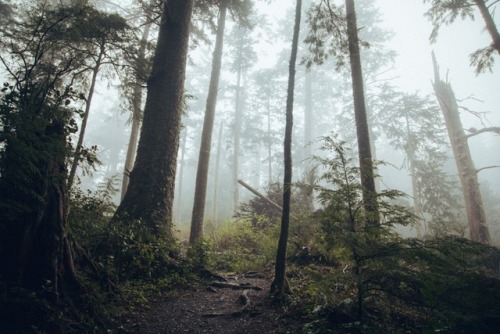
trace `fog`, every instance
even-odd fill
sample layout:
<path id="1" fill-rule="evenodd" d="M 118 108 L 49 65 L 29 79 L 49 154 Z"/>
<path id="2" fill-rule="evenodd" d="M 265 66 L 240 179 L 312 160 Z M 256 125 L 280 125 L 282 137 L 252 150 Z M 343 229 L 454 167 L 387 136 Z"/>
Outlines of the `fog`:
<path id="1" fill-rule="evenodd" d="M 433 96 L 433 68 L 431 52 L 435 53 L 440 69 L 441 76 L 450 82 L 462 107 L 461 118 L 465 129 L 500 126 L 500 81 L 498 59 L 492 71 L 476 75 L 469 61 L 469 54 L 490 44 L 490 39 L 479 16 L 474 21 L 457 19 L 456 23 L 441 27 L 436 43 L 429 42 L 432 25 L 424 15 L 429 6 L 419 1 L 379 0 L 374 2 L 382 14 L 380 27 L 393 33 L 393 37 L 383 46 L 396 52 L 395 62 L 382 70 L 376 80 L 388 82 L 402 92 Z M 282 138 L 284 119 L 286 80 L 291 34 L 293 1 L 277 0 L 270 3 L 257 2 L 258 15 L 267 16 L 267 26 L 257 24 L 252 35 L 256 42 L 254 48 L 257 56 L 254 65 L 245 73 L 243 83 L 246 96 L 243 109 L 245 117 L 240 158 L 239 177 L 264 193 L 269 181 L 282 182 Z M 179 158 L 175 208 L 175 219 L 179 227 L 189 223 L 192 206 L 199 142 L 210 72 L 212 45 L 202 44 L 191 50 L 186 81 L 187 92 L 192 95 L 184 117 Z M 205 219 L 219 221 L 231 218 L 234 213 L 232 209 L 231 171 L 235 73 L 230 68 L 230 44 L 226 42 L 213 137 Z M 124 110 L 116 86 L 118 79 L 101 81 L 89 122 L 90 129 L 85 140 L 86 146 L 99 145 L 102 164 L 93 174 L 82 177 L 82 188 L 96 189 L 97 185 L 114 174 L 119 180 L 123 172 L 123 164 L 129 136 L 128 111 Z M 263 140 L 256 139 L 248 134 L 260 130 L 265 131 L 266 121 L 262 113 L 262 95 L 253 90 L 256 72 L 285 68 L 276 78 L 278 88 L 274 93 L 272 122 L 276 137 L 272 143 L 272 176 L 268 175 L 267 147 Z M 400 168 L 404 161 L 404 156 L 390 147 L 387 142 L 380 140 L 376 142 L 378 160 L 388 161 L 389 165 L 380 169 L 383 188 L 395 188 L 411 194 L 411 183 L 406 170 Z M 468 140 L 476 168 L 500 165 L 499 136 L 487 133 Z M 294 141 L 295 151 L 299 152 L 306 146 L 301 129 L 303 125 L 302 99 L 299 95 L 296 99 Z M 492 195 L 500 196 L 500 168 L 481 171 L 478 176 L 482 185 L 488 185 Z M 219 183 L 216 189 L 214 183 L 219 127 L 223 125 L 222 134 Z M 340 130 L 333 125 L 317 123 L 314 138 Z M 240 204 L 252 198 L 251 192 L 239 187 Z M 308 28 L 303 16 L 300 40 L 304 39 Z M 306 158 L 297 152 L 293 163 L 299 166 Z M 446 167 L 450 173 L 457 173 L 451 159 Z M 294 180 L 301 179 L 303 170 L 299 168 L 294 172 Z M 290 33 L 288 39 L 279 34 L 285 27 Z M 297 73 L 298 81 L 303 80 L 304 71 L 302 67 Z M 229 22 L 226 38 L 235 24 Z M 217 206 L 212 198 L 217 188 Z M 467 110 L 480 113 L 481 117 L 471 114 Z M 154 31 L 150 37 L 153 41 L 157 37 Z M 331 67 L 332 75 L 335 71 L 331 64 L 324 64 Z M 338 108 L 337 104 L 330 106 L 331 110 Z M 322 101 L 315 101 L 316 105 L 322 105 Z"/>

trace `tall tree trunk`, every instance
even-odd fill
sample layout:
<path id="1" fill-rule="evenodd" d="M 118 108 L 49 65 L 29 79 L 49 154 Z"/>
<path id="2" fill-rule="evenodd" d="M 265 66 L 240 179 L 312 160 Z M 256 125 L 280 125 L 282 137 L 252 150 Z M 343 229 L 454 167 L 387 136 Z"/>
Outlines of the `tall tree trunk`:
<path id="1" fill-rule="evenodd" d="M 219 14 L 215 47 L 213 55 L 212 70 L 206 106 L 205 115 L 201 139 L 196 181 L 189 243 L 192 245 L 199 239 L 203 237 L 203 223 L 205 210 L 208 172 L 212 138 L 213 127 L 216 107 L 221 66 L 225 25 L 227 8 L 227 1 L 223 0 L 219 8 Z"/>
<path id="2" fill-rule="evenodd" d="M 296 64 L 300 27 L 302 0 L 297 0 L 296 5 L 295 20 L 289 69 L 288 87 L 286 105 L 286 120 L 284 144 L 284 178 L 283 205 L 280 234 L 277 251 L 275 267 L 275 276 L 271 286 L 271 291 L 280 298 L 289 292 L 289 287 L 285 278 L 286 266 L 286 252 L 288 237 L 291 203 L 292 164 L 292 154 L 291 150 L 292 140 L 293 118 L 293 110 Z"/>
<path id="3" fill-rule="evenodd" d="M 164 4 L 157 45 L 153 63 L 151 76 L 147 82 L 148 87 L 142 128 L 134 168 L 130 175 L 130 181 L 127 192 L 115 214 L 114 220 L 126 222 L 141 221 L 156 235 L 161 235 L 166 233 L 166 237 L 173 239 L 172 222 L 172 212 L 175 184 L 176 169 L 183 103 L 184 85 L 189 36 L 189 30 L 194 0 L 166 0 Z"/>
<path id="4" fill-rule="evenodd" d="M 484 0 L 474 0 L 479 9 L 484 21 L 485 21 L 486 28 L 492 39 L 492 45 L 495 50 L 500 54 L 500 34 L 496 26 L 494 19 L 491 14 Z"/>
<path id="5" fill-rule="evenodd" d="M 345 0 L 346 8 L 347 28 L 353 92 L 354 106 L 358 146 L 358 150 L 360 167 L 361 183 L 363 190 L 363 201 L 369 225 L 379 226 L 379 217 L 372 158 L 370 141 L 365 100 L 364 88 L 360 55 L 358 34 L 357 23 L 354 0 Z"/>
<path id="6" fill-rule="evenodd" d="M 100 47 L 100 51 L 94 67 L 92 70 L 92 76 L 91 83 L 88 94 L 86 100 L 86 106 L 83 117 L 78 140 L 75 150 L 74 157 L 72 163 L 70 172 L 68 178 L 67 184 L 68 192 L 71 190 L 74 180 L 76 173 L 77 168 L 80 162 L 82 150 L 83 142 L 85 134 L 91 106 L 92 101 L 95 89 L 96 82 L 97 78 L 102 62 L 105 52 L 105 46 L 103 41 Z"/>
<path id="7" fill-rule="evenodd" d="M 145 52 L 152 22 L 148 16 L 144 28 L 137 59 L 135 81 L 133 90 L 132 105 L 132 120 L 130 137 L 126 156 L 123 176 L 122 180 L 121 199 L 123 200 L 128 187 L 130 171 L 132 171 L 136 154 L 138 141 L 142 118 L 142 98 L 143 90 L 142 86 L 146 75 L 145 73 Z"/>
<path id="8" fill-rule="evenodd" d="M 220 166 L 222 142 L 223 128 L 223 122 L 220 122 L 216 156 L 215 171 L 214 183 L 213 202 L 213 206 L 212 219 L 214 226 L 217 226 L 218 218 L 218 208 L 219 204 L 218 197 L 219 182 Z"/>
<path id="9" fill-rule="evenodd" d="M 459 115 L 458 105 L 453 91 L 450 84 L 440 79 L 438 66 L 433 53 L 433 59 L 435 79 L 433 86 L 444 117 L 460 180 L 464 197 L 468 223 L 471 239 L 488 245 L 491 241 L 485 214 L 476 170 L 472 160 L 466 136 Z"/>

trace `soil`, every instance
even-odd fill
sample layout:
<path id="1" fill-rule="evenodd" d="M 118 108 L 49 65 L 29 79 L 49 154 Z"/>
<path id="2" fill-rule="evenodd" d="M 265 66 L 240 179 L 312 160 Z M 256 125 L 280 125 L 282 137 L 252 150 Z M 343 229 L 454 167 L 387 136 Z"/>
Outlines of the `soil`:
<path id="1" fill-rule="evenodd" d="M 134 333 L 156 334 L 201 333 L 215 333 L 219 334 L 230 333 L 265 333 L 301 333 L 301 325 L 299 320 L 291 317 L 282 306 L 273 302 L 269 295 L 269 289 L 271 285 L 271 278 L 259 273 L 225 276 L 226 282 L 219 279 L 213 279 L 197 282 L 188 290 L 178 292 L 176 296 L 171 296 L 153 301 L 149 309 L 140 315 L 136 322 Z"/>

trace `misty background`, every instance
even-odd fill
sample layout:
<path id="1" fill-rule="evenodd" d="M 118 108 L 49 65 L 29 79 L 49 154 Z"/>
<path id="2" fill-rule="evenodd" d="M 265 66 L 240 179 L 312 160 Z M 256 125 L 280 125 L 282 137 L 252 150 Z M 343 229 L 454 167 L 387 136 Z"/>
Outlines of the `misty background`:
<path id="1" fill-rule="evenodd" d="M 430 6 L 418 1 L 380 0 L 376 1 L 358 1 L 357 5 L 361 39 L 364 31 L 361 7 L 368 4 L 380 12 L 375 25 L 393 36 L 384 42 L 372 44 L 369 50 L 383 50 L 394 53 L 394 57 L 379 68 L 371 83 L 375 88 L 379 84 L 388 83 L 400 92 L 428 96 L 435 101 L 432 84 L 434 75 L 431 54 L 433 50 L 439 64 L 441 77 L 450 82 L 462 108 L 461 117 L 465 129 L 500 126 L 499 64 L 494 64 L 493 71 L 476 75 L 468 56 L 476 50 L 490 44 L 490 36 L 485 32 L 483 20 L 457 20 L 453 25 L 441 27 L 436 43 L 429 42 L 432 25 L 424 15 Z M 254 56 L 244 73 L 241 85 L 243 94 L 239 177 L 261 192 L 265 192 L 269 182 L 282 182 L 283 174 L 282 159 L 287 70 L 292 33 L 293 1 L 277 0 L 270 3 L 256 1 L 255 28 L 249 35 Z M 233 147 L 236 74 L 233 68 L 235 43 L 231 36 L 237 29 L 233 23 L 228 22 L 212 145 L 205 218 L 215 225 L 234 216 L 231 176 Z M 178 165 L 174 221 L 179 228 L 188 227 L 190 223 L 200 137 L 210 74 L 214 35 L 207 32 L 213 43 L 201 43 L 190 51 L 186 82 L 187 106 L 183 121 Z M 84 142 L 86 146 L 97 145 L 101 164 L 94 172 L 80 170 L 81 188 L 94 190 L 111 177 L 118 188 L 122 176 L 130 129 L 130 113 L 126 109 L 118 92 L 119 78 L 109 75 L 101 78 L 90 115 L 87 134 Z M 321 66 L 313 66 L 313 106 L 315 114 L 313 139 L 336 133 L 351 145 L 344 117 L 337 116 L 348 114 L 350 90 L 342 88 L 341 80 L 350 80 L 346 67 L 338 73 L 333 63 L 328 61 Z M 411 195 L 411 183 L 403 154 L 393 149 L 382 134 L 375 141 L 377 159 L 389 163 L 379 169 L 381 189 L 399 189 Z M 311 147 L 312 154 L 321 154 L 317 151 L 318 143 L 306 143 L 303 135 L 304 117 L 303 112 L 304 98 L 301 92 L 304 88 L 305 69 L 302 65 L 297 71 L 297 81 L 294 116 L 294 179 L 302 179 L 307 159 L 307 147 Z M 499 136 L 490 132 L 469 139 L 469 144 L 476 168 L 500 165 Z M 479 172 L 479 180 L 484 190 L 483 200 L 497 211 L 500 204 L 500 167 Z M 254 196 L 247 190 L 239 186 L 239 204 L 244 203 Z M 450 152 L 450 159 L 444 169 L 452 175 L 457 172 Z M 306 39 L 308 26 L 303 15 L 300 40 Z M 498 220 L 490 220 L 490 228 L 497 229 Z M 302 45 L 299 57 L 305 57 L 306 46 Z M 150 33 L 150 40 L 156 40 L 156 30 Z M 270 135 L 267 128 L 269 115 L 271 128 Z M 115 197 L 117 203 L 120 196 L 118 191 Z"/>

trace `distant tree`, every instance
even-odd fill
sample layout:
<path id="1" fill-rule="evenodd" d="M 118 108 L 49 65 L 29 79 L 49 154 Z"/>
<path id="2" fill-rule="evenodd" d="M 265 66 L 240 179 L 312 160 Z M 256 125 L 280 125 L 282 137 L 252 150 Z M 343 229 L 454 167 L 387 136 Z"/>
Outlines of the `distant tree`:
<path id="1" fill-rule="evenodd" d="M 226 14 L 229 3 L 227 0 L 222 0 L 219 4 L 219 13 L 216 38 L 212 61 L 212 70 L 208 93 L 199 154 L 196 182 L 189 243 L 193 246 L 196 241 L 203 237 L 203 225 L 207 188 L 209 163 L 211 147 L 213 127 L 214 123 L 221 67 L 223 46 L 224 42 L 224 35 L 226 20 Z"/>
<path id="2" fill-rule="evenodd" d="M 173 214 L 172 210 L 174 193 L 176 168 L 183 101 L 185 73 L 188 46 L 190 22 L 194 0 L 170 0 L 164 2 L 159 34 L 150 78 L 147 83 L 148 88 L 142 128 L 134 168 L 130 175 L 130 182 L 127 191 L 114 216 L 114 221 L 132 222 L 136 221 L 145 225 L 154 235 L 164 235 L 169 239 L 173 239 L 172 222 Z"/>
<path id="3" fill-rule="evenodd" d="M 478 74 L 492 69 L 495 60 L 494 53 L 500 54 L 500 35 L 494 17 L 495 9 L 499 1 L 493 0 L 424 0 L 424 3 L 431 3 L 431 8 L 425 14 L 432 23 L 434 27 L 430 37 L 431 41 L 434 42 L 437 40 L 439 30 L 442 26 L 451 24 L 459 17 L 463 19 L 468 18 L 475 19 L 475 9 L 478 9 L 485 24 L 485 28 L 492 39 L 492 43 L 486 47 L 473 52 L 470 56 L 471 65 L 474 66 Z"/>
<path id="4" fill-rule="evenodd" d="M 215 3 L 219 8 L 219 15 L 217 25 L 217 31 L 212 63 L 212 70 L 209 87 L 205 112 L 198 163 L 196 181 L 189 242 L 192 246 L 198 240 L 203 237 L 203 223 L 205 211 L 209 164 L 211 148 L 213 127 L 214 123 L 217 100 L 219 81 L 221 69 L 222 55 L 224 40 L 224 33 L 226 21 L 226 13 L 228 9 L 235 13 L 235 17 L 242 22 L 246 19 L 250 12 L 252 1 L 242 1 L 220 0 Z"/>
<path id="5" fill-rule="evenodd" d="M 295 20 L 290 60 L 286 106 L 286 120 L 284 144 L 284 172 L 283 195 L 283 207 L 281 221 L 280 235 L 277 249 L 277 253 L 275 267 L 275 276 L 271 286 L 271 292 L 275 294 L 278 298 L 282 298 L 285 294 L 291 292 L 285 275 L 286 271 L 286 253 L 290 220 L 292 176 L 292 149 L 293 109 L 296 65 L 302 8 L 302 0 L 296 0 Z"/>
<path id="6" fill-rule="evenodd" d="M 229 37 L 230 49 L 232 58 L 231 65 L 231 69 L 236 72 L 237 78 L 235 90 L 235 109 L 233 129 L 233 145 L 232 176 L 233 212 L 237 212 L 239 204 L 239 188 L 238 184 L 239 172 L 239 167 L 240 145 L 242 120 L 243 120 L 244 101 L 242 91 L 242 78 L 256 59 L 256 53 L 252 48 L 254 42 L 251 37 L 250 33 L 252 27 L 242 25 L 238 25 L 233 30 Z"/>
<path id="7" fill-rule="evenodd" d="M 66 176 L 66 162 L 69 157 L 69 136 L 76 131 L 75 115 L 80 112 L 71 105 L 78 100 L 78 95 L 74 88 L 75 74 L 82 70 L 87 55 L 60 32 L 75 24 L 87 8 L 78 4 L 66 6 L 46 6 L 42 1 L 18 7 L 12 20 L 0 30 L 0 62 L 7 73 L 0 100 L 0 259 L 1 277 L 8 282 L 33 291 L 43 291 L 55 300 L 79 286 L 73 259 L 73 253 L 66 218 L 67 199 Z"/>
<path id="8" fill-rule="evenodd" d="M 457 101 L 453 91 L 451 85 L 440 78 L 438 66 L 435 57 L 433 56 L 435 80 L 433 84 L 436 95 L 443 114 L 458 172 L 464 197 L 470 236 L 473 241 L 477 241 L 486 244 L 490 244 L 491 240 L 481 195 L 476 168 L 474 166 L 466 136 L 460 119 Z"/>
<path id="9" fill-rule="evenodd" d="M 459 221 L 457 216 L 460 206 L 456 197 L 457 183 L 443 172 L 443 165 L 448 159 L 446 152 L 448 147 L 443 119 L 439 112 L 439 106 L 428 97 L 422 97 L 417 94 L 407 94 L 394 91 L 390 86 L 386 85 L 384 92 L 380 97 L 384 104 L 380 109 L 377 120 L 393 148 L 402 151 L 405 155 L 405 165 L 410 175 L 412 187 L 413 209 L 414 213 L 417 218 L 416 223 L 417 237 L 422 238 L 426 232 L 426 220 L 430 219 L 433 226 L 445 224 L 450 225 Z M 450 232 L 443 229 L 443 233 Z"/>

